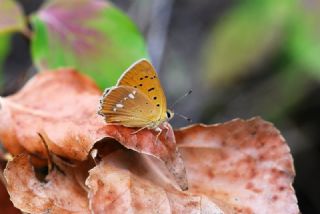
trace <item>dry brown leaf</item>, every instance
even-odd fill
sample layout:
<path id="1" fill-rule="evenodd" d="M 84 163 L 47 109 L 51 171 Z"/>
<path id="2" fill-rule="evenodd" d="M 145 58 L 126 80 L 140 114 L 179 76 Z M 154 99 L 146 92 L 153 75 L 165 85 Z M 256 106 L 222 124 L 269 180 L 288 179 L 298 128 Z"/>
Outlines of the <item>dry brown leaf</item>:
<path id="1" fill-rule="evenodd" d="M 102 120 L 96 115 L 96 111 L 99 100 L 100 91 L 92 81 L 75 71 L 66 69 L 54 72 L 44 72 L 38 74 L 32 79 L 15 95 L 4 98 L 0 98 L 1 111 L 0 112 L 0 139 L 7 150 L 13 154 L 18 154 L 25 149 L 29 152 L 34 154 L 38 154 L 46 157 L 46 152 L 38 133 L 46 133 L 53 142 L 48 146 L 53 153 L 63 156 L 81 160 L 85 159 L 94 142 L 92 139 L 96 129 L 104 125 Z"/>
<path id="2" fill-rule="evenodd" d="M 227 123 L 209 126 L 197 125 L 176 131 L 177 141 L 186 165 L 189 183 L 191 188 L 186 192 L 180 192 L 174 189 L 168 180 L 163 170 L 158 170 L 161 166 L 152 167 L 144 157 L 120 151 L 106 157 L 98 166 L 91 170 L 87 183 L 91 190 L 89 199 L 92 208 L 98 213 L 111 209 L 115 213 L 153 212 L 166 213 L 169 209 L 173 213 L 187 213 L 204 211 L 205 207 L 213 207 L 206 210 L 219 212 L 214 209 L 215 203 L 225 213 L 230 214 L 247 213 L 245 214 L 257 213 L 298 214 L 299 210 L 296 197 L 292 185 L 294 174 L 292 158 L 289 149 L 280 133 L 269 123 L 257 118 L 246 121 L 238 119 Z M 206 202 L 206 205 L 199 205 L 199 201 Z"/>
<path id="3" fill-rule="evenodd" d="M 261 214 L 274 213 L 296 214 L 299 213 L 296 196 L 292 187 L 292 183 L 295 175 L 292 158 L 289 148 L 277 129 L 273 125 L 259 118 L 255 118 L 247 121 L 237 119 L 227 123 L 209 126 L 199 125 L 195 125 L 175 132 L 178 145 L 186 165 L 189 184 L 191 192 L 205 194 L 219 205 L 219 201 L 226 203 L 232 208 L 232 213 L 257 213 Z"/>
<path id="4" fill-rule="evenodd" d="M 15 206 L 24 212 L 31 213 L 84 213 L 90 213 L 88 207 L 87 194 L 77 182 L 74 175 L 67 170 L 63 173 L 57 169 L 53 171 L 46 177 L 47 183 L 41 182 L 35 176 L 33 167 L 30 163 L 28 154 L 22 154 L 17 156 L 11 161 L 8 164 L 4 173 L 7 183 L 7 187 L 11 200 Z"/>
<path id="5" fill-rule="evenodd" d="M 172 128 L 169 123 L 164 124 L 165 127 L 157 141 L 157 132 L 150 130 L 142 130 L 136 134 L 132 134 L 134 130 L 132 128 L 128 128 L 120 126 L 113 126 L 109 125 L 102 128 L 99 132 L 104 136 L 108 136 L 116 140 L 120 143 L 127 148 L 131 149 L 140 153 L 151 155 L 162 160 L 165 164 L 167 168 L 182 190 L 188 189 L 188 185 L 184 163 L 178 150 L 177 150 L 175 138 Z"/>
<path id="6" fill-rule="evenodd" d="M 175 188 L 164 169 L 163 162 L 151 156 L 142 154 L 116 146 L 114 142 L 99 144 L 107 151 L 96 156 L 104 155 L 98 165 L 89 171 L 89 176 L 86 181 L 88 188 L 88 203 L 94 213 L 207 213 L 244 214 L 259 213 L 295 214 L 299 213 L 296 198 L 291 185 L 293 180 L 294 174 L 291 155 L 288 147 L 279 133 L 272 125 L 258 118 L 246 121 L 236 120 L 223 124 L 210 126 L 198 125 L 176 131 L 178 143 L 187 168 L 189 183 L 191 188 L 187 191 L 180 191 Z M 11 171 L 11 179 L 25 177 L 32 177 L 31 182 L 35 179 L 26 155 L 16 157 L 6 171 L 6 178 Z M 21 193 L 13 187 L 20 187 L 20 189 L 29 189 L 33 186 L 28 183 L 21 183 L 19 178 L 9 189 L 13 202 L 15 197 L 20 201 Z M 41 194 L 32 194 L 28 200 L 35 201 L 40 201 L 34 209 L 39 209 L 53 193 L 48 191 Z M 59 186 L 56 191 L 72 189 L 75 184 L 79 188 L 79 181 L 72 177 L 67 177 L 64 183 L 58 182 Z M 12 169 L 19 160 L 29 167 Z M 55 196 L 55 201 L 63 201 L 63 197 L 58 192 Z M 71 170 L 76 173 L 82 176 L 83 171 Z M 56 181 L 52 181 L 52 185 L 57 186 Z M 99 151 L 104 150 L 100 146 Z"/>
<path id="7" fill-rule="evenodd" d="M 9 162 L 5 174 L 11 199 L 15 205 L 25 212 L 37 213 L 46 211 L 65 212 L 88 212 L 87 204 L 98 213 L 107 211 L 117 213 L 144 212 L 148 213 L 153 210 L 165 213 L 178 213 L 203 212 L 222 213 L 216 206 L 217 204 L 224 213 L 278 213 L 295 214 L 299 212 L 292 184 L 294 173 L 292 159 L 289 149 L 279 132 L 270 124 L 258 118 L 246 121 L 236 120 L 223 124 L 209 126 L 195 125 L 175 132 L 179 149 L 182 153 L 182 158 L 176 147 L 175 137 L 170 124 L 164 124 L 165 129 L 156 142 L 157 133 L 151 130 L 142 130 L 136 134 L 132 134 L 136 129 L 113 125 L 106 125 L 101 117 L 96 114 L 101 93 L 89 79 L 73 70 L 64 69 L 54 72 L 44 72 L 36 76 L 18 94 L 5 98 L 0 98 L 0 139 L 8 151 L 14 154 L 24 151 L 46 158 L 47 153 L 38 133 L 45 134 L 50 152 L 66 158 L 81 161 L 85 160 L 96 142 L 109 138 L 115 139 L 127 148 L 139 153 L 122 149 L 112 149 L 102 157 L 102 161 L 91 170 L 86 182 L 89 187 L 89 203 L 86 194 L 81 185 L 87 175 L 88 165 L 78 171 L 72 168 L 64 174 L 55 170 L 47 176 L 48 183 L 42 183 L 36 179 L 27 154 L 19 155 Z M 186 173 L 182 159 L 186 165 L 188 180 L 191 188 L 185 192 L 179 191 L 172 181 L 172 175 L 182 189 L 187 187 Z M 111 142 L 105 142 L 105 147 L 111 147 Z"/>
<path id="8" fill-rule="evenodd" d="M 156 172 L 147 171 L 148 167 L 144 162 L 142 155 L 137 156 L 136 154 L 127 151 L 118 151 L 104 158 L 96 167 L 92 169 L 86 183 L 90 189 L 89 194 L 89 200 L 90 206 L 94 213 L 119 213 L 123 214 L 136 213 L 159 213 L 163 214 L 178 213 L 193 213 L 222 214 L 222 211 L 211 201 L 205 196 L 192 194 L 174 189 L 170 186 L 166 186 L 156 185 L 158 181 L 146 179 Z M 157 180 L 161 178 L 153 177 Z"/>
<path id="9" fill-rule="evenodd" d="M 164 161 L 168 169 L 182 189 L 187 189 L 187 184 L 185 168 L 179 152 L 176 147 L 175 138 L 170 124 L 164 124 L 164 130 L 156 143 L 156 132 L 149 130 L 142 130 L 136 134 L 132 134 L 136 129 L 113 125 L 106 125 L 103 118 L 97 114 L 101 92 L 91 80 L 79 73 L 71 69 L 61 69 L 54 72 L 45 72 L 38 74 L 20 91 L 15 95 L 0 99 L 1 110 L 0 111 L 0 139 L 8 151 L 14 154 L 18 154 L 25 150 L 30 153 L 47 158 L 47 152 L 38 134 L 46 135 L 48 148 L 54 154 L 71 159 L 78 160 L 85 160 L 94 144 L 102 139 L 107 137 L 115 139 L 126 147 L 142 153 L 152 155 Z"/>

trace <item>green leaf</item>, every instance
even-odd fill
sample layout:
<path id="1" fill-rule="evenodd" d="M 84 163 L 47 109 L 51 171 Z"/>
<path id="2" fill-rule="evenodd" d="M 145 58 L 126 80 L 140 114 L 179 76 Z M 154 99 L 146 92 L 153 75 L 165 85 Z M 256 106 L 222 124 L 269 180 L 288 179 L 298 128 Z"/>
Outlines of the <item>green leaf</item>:
<path id="1" fill-rule="evenodd" d="M 219 21 L 214 27 L 209 35 L 208 39 L 204 46 L 204 59 L 205 73 L 204 77 L 216 86 L 228 85 L 240 77 L 248 74 L 252 67 L 263 61 L 266 55 L 270 54 L 273 50 L 279 46 L 280 39 L 283 34 L 283 29 L 286 24 L 290 10 L 293 4 L 288 0 L 279 1 L 275 0 L 263 1 L 251 1 L 239 2 L 237 6 L 231 10 L 223 17 Z"/>
<path id="2" fill-rule="evenodd" d="M 3 64 L 5 60 L 9 50 L 10 40 L 10 35 L 8 34 L 0 34 L 0 90 L 1 90 L 3 83 L 3 68 Z"/>
<path id="3" fill-rule="evenodd" d="M 292 61 L 298 65 L 303 68 L 303 70 L 312 74 L 316 77 L 320 79 L 320 62 L 319 58 L 320 54 L 320 34 L 319 29 L 320 25 L 318 21 L 320 17 L 320 11 L 319 7 L 309 8 L 305 5 L 300 5 L 300 9 L 296 11 L 288 29 L 288 35 L 286 47 L 287 52 Z"/>
<path id="4" fill-rule="evenodd" d="M 104 1 L 80 0 L 52 0 L 47 4 L 36 14 L 32 18 L 32 23 L 34 30 L 34 35 L 32 39 L 32 53 L 34 61 L 40 69 L 53 69 L 61 67 L 73 67 L 91 76 L 101 88 L 109 87 L 115 84 L 120 75 L 134 62 L 141 58 L 148 58 L 147 50 L 142 36 L 132 21 L 118 9 Z"/>
<path id="5" fill-rule="evenodd" d="M 23 32 L 26 28 L 25 15 L 24 17 L 23 11 L 19 4 L 13 0 L 0 0 L 0 34 L 5 33 L 19 31 Z"/>

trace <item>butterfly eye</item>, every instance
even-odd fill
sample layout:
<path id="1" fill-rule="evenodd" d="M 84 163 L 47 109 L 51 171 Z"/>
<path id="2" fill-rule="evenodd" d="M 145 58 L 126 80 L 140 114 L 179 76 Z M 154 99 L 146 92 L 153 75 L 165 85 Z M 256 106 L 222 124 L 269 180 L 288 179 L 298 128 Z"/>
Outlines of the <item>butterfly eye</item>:
<path id="1" fill-rule="evenodd" d="M 167 118 L 170 119 L 172 115 L 171 114 L 168 110 L 166 113 L 167 114 Z"/>

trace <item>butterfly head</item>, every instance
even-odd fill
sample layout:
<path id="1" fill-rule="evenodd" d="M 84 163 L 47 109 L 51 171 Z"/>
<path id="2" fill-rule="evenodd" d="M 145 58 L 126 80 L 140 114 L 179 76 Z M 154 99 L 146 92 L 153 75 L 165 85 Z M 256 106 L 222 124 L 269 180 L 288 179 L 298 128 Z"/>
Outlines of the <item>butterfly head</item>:
<path id="1" fill-rule="evenodd" d="M 166 113 L 167 121 L 168 121 L 172 119 L 174 115 L 174 112 L 168 109 L 167 109 Z"/>

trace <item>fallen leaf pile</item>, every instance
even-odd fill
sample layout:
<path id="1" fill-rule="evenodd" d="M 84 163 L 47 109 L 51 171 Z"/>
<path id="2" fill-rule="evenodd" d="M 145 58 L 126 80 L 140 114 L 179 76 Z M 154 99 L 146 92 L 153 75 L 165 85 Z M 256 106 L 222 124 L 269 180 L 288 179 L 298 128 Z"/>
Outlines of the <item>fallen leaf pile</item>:
<path id="1" fill-rule="evenodd" d="M 136 129 L 107 124 L 97 113 L 101 92 L 90 79 L 71 69 L 61 69 L 55 72 L 43 72 L 37 75 L 25 85 L 23 89 L 14 95 L 0 99 L 0 140 L 4 148 L 15 157 L 8 162 L 3 174 L 6 187 L 14 206 L 26 213 L 213 213 L 267 213 L 278 213 L 295 214 L 300 212 L 292 185 L 295 174 L 290 151 L 284 139 L 273 125 L 258 118 L 247 120 L 236 119 L 227 123 L 207 126 L 199 124 L 173 131 L 169 124 L 164 124 L 166 128 L 157 140 L 157 133 L 151 130 L 144 130 L 132 135 Z"/>

